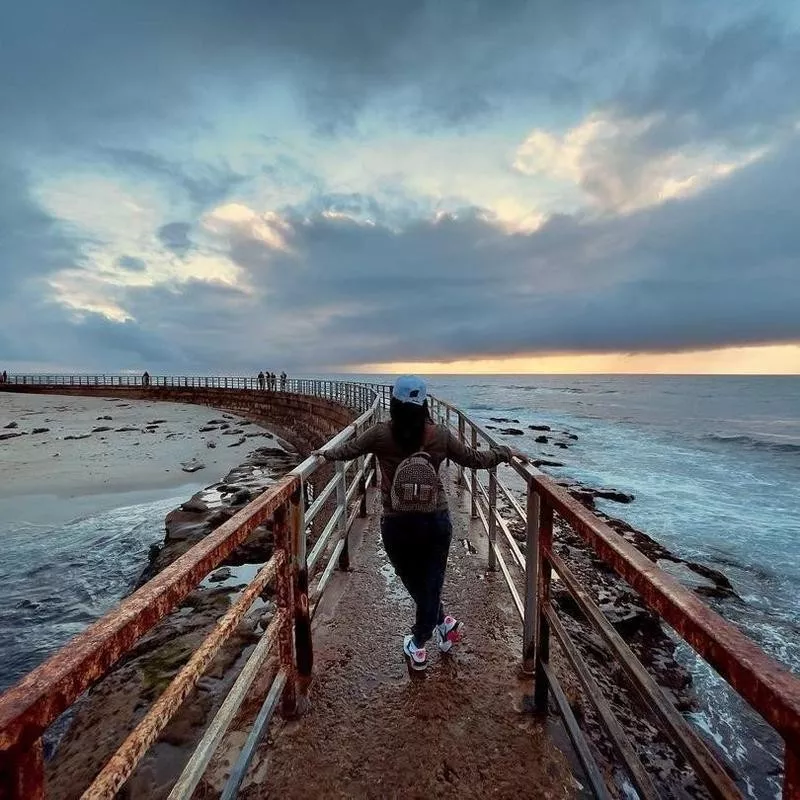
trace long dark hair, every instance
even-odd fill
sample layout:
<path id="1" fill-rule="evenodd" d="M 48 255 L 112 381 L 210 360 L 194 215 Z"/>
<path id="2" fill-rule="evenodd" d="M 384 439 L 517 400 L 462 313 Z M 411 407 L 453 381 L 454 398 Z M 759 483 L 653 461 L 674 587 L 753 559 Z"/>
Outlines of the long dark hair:
<path id="1" fill-rule="evenodd" d="M 422 447 L 425 425 L 432 420 L 429 411 L 427 399 L 420 405 L 400 401 L 395 398 L 390 398 L 390 426 L 393 439 L 404 454 L 410 454 L 419 450 Z"/>

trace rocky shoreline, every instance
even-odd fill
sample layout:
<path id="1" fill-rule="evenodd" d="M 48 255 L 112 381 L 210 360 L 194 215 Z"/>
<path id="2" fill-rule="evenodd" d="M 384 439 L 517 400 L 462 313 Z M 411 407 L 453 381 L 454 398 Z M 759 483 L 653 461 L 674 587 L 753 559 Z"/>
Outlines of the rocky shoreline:
<path id="1" fill-rule="evenodd" d="M 273 552 L 272 526 L 268 523 L 255 529 L 245 542 L 172 612 L 139 641 L 126 657 L 75 706 L 68 728 L 47 765 L 48 796 L 60 800 L 77 798 L 167 685 Z M 201 430 L 236 436 L 236 447 L 263 437 L 269 444 L 260 444 L 219 482 L 204 488 L 166 516 L 164 542 L 151 548 L 149 560 L 135 586 L 139 588 L 275 482 L 302 459 L 293 446 L 269 432 L 244 432 L 252 423 L 225 413 L 221 419 L 210 420 Z M 228 692 L 238 670 L 232 667 L 244 660 L 275 613 L 270 587 L 258 599 L 220 651 L 189 701 L 184 704 L 142 761 L 119 795 L 124 798 L 165 798 L 206 726 Z M 210 769 L 205 780 L 213 781 L 214 769 Z"/>

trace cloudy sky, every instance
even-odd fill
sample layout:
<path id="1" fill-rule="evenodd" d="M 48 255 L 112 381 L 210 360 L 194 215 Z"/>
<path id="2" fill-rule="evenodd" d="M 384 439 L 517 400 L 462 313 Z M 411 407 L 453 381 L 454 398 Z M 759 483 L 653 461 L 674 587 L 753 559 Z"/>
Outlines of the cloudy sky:
<path id="1" fill-rule="evenodd" d="M 209 373 L 285 368 L 293 372 L 364 367 L 475 370 L 800 370 L 800 4 L 722 0 L 488 0 L 436 1 L 300 0 L 7 0 L 0 29 L 0 360 L 6 368 Z"/>

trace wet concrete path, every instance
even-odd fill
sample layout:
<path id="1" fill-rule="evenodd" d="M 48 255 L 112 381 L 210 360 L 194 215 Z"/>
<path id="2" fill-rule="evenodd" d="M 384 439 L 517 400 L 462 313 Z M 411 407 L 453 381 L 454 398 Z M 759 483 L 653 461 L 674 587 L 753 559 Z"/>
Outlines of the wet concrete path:
<path id="1" fill-rule="evenodd" d="M 447 656 L 430 646 L 428 671 L 410 676 L 401 652 L 402 640 L 413 619 L 412 604 L 387 561 L 380 541 L 377 497 L 360 544 L 352 549 L 350 574 L 340 576 L 332 599 L 315 619 L 315 679 L 310 692 L 311 708 L 301 720 L 275 724 L 269 742 L 263 743 L 242 794 L 244 798 L 364 798 L 425 797 L 574 798 L 577 788 L 565 756 L 555 747 L 544 724 L 522 711 L 524 695 L 530 692 L 530 683 L 518 678 L 521 626 L 500 573 L 486 573 L 485 540 L 480 522 L 470 522 L 467 503 L 450 487 L 454 531 L 444 595 L 446 609 L 465 622 L 465 639 Z"/>

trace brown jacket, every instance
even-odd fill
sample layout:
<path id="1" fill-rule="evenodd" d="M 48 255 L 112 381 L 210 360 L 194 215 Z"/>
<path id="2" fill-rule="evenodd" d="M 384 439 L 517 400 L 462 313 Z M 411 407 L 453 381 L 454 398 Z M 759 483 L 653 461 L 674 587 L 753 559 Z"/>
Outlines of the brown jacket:
<path id="1" fill-rule="evenodd" d="M 384 514 L 392 514 L 390 495 L 391 484 L 397 467 L 409 454 L 402 452 L 394 440 L 389 423 L 377 423 L 350 442 L 322 451 L 327 460 L 349 460 L 368 453 L 374 453 L 378 460 L 381 473 L 381 488 Z M 511 459 L 510 448 L 503 446 L 486 450 L 476 450 L 461 443 L 455 435 L 445 426 L 428 423 L 424 449 L 431 457 L 432 463 L 437 470 L 446 457 L 467 468 L 488 469 Z M 437 510 L 448 510 L 446 494 L 440 477 Z"/>

